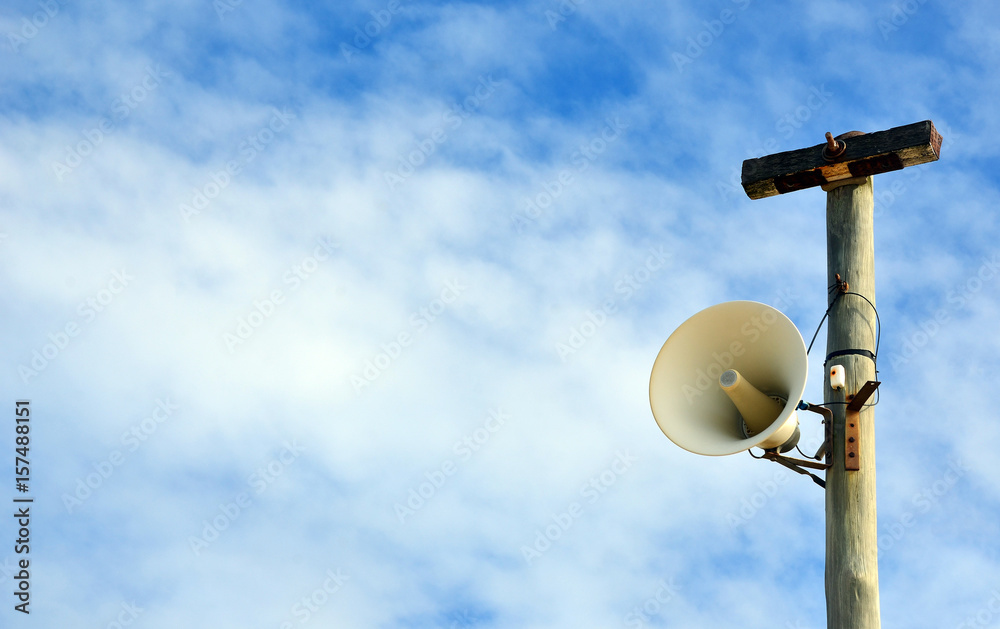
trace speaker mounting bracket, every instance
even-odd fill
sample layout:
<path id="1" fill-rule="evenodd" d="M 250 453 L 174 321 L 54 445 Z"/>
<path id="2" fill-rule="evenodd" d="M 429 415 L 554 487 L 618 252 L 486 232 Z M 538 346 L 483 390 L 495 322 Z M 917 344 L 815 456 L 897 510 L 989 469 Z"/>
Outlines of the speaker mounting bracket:
<path id="1" fill-rule="evenodd" d="M 813 458 L 818 461 L 822 460 L 826 462 L 827 469 L 832 465 L 830 460 L 832 455 L 833 427 L 833 411 L 827 407 L 803 402 L 798 407 L 803 410 L 808 410 L 823 415 L 824 435 L 824 440 L 820 447 L 817 451 Z"/>
<path id="2" fill-rule="evenodd" d="M 860 471 L 860 412 L 880 384 L 880 381 L 867 381 L 857 393 L 848 402 L 846 407 L 845 428 L 845 469 L 849 471 Z"/>
<path id="3" fill-rule="evenodd" d="M 826 470 L 832 467 L 831 457 L 832 453 L 832 436 L 833 414 L 832 410 L 824 406 L 816 405 L 804 402 L 800 402 L 798 406 L 799 410 L 808 410 L 823 415 L 824 433 L 824 441 L 815 455 L 813 460 L 798 459 L 784 456 L 773 450 L 766 450 L 762 458 L 776 462 L 800 474 L 811 476 L 816 484 L 825 489 L 825 481 L 804 468 L 819 470 Z"/>
<path id="4" fill-rule="evenodd" d="M 764 452 L 763 458 L 776 462 L 800 474 L 807 475 L 811 477 L 818 486 L 825 488 L 825 481 L 803 468 L 809 468 L 819 470 L 824 470 L 829 468 L 831 464 L 783 456 L 772 449 Z"/>

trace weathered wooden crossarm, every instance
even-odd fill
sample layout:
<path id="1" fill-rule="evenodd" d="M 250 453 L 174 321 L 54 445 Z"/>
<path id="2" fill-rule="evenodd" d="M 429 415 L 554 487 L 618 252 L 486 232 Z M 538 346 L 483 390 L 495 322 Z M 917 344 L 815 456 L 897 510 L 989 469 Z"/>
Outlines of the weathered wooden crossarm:
<path id="1" fill-rule="evenodd" d="M 865 177 L 939 159 L 942 139 L 931 121 L 927 120 L 882 131 L 848 137 L 844 141 L 847 150 L 829 162 L 823 155 L 826 144 L 745 160 L 742 169 L 742 185 L 750 199 L 758 199 L 857 177 Z"/>

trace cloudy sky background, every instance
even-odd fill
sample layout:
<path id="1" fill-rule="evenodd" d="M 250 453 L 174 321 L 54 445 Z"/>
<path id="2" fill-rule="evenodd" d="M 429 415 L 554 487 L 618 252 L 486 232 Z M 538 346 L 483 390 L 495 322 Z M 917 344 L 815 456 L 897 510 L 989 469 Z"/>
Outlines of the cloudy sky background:
<path id="1" fill-rule="evenodd" d="M 994 445 L 1000 438 L 995 399 L 1000 308 L 998 200 L 1000 12 L 992 3 L 886 2 L 477 2 L 347 1 L 314 6 L 247 0 L 72 3 L 9 1 L 0 14 L 0 262 L 6 458 L 14 459 L 13 400 L 32 400 L 32 614 L 13 612 L 14 521 L 0 524 L 0 616 L 25 626 L 250 627 L 488 628 L 825 626 L 823 492 L 808 480 L 746 456 L 698 458 L 663 438 L 648 409 L 648 372 L 663 340 L 687 317 L 717 302 L 746 298 L 778 306 L 809 340 L 826 307 L 824 194 L 817 189 L 751 203 L 737 185 L 742 159 L 820 143 L 824 132 L 875 131 L 932 118 L 944 138 L 941 161 L 876 178 L 877 301 L 882 323 L 878 425 L 880 584 L 884 626 L 929 627 L 987 626 L 1000 620 L 1000 489 Z M 806 399 L 821 402 L 821 351 L 813 353 Z M 549 530 L 559 534 L 537 557 L 524 552 Z M 15 495 L 9 463 L 3 485 Z M 817 436 L 806 416 L 805 442 Z"/>

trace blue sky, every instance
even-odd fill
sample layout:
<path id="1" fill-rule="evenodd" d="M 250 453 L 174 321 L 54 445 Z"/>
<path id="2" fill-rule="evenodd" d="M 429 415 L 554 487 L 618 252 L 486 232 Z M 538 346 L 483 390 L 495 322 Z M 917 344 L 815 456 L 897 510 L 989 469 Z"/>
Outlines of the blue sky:
<path id="1" fill-rule="evenodd" d="M 885 627 L 986 627 L 1000 621 L 1000 485 L 993 443 L 1000 437 L 994 399 L 1000 301 L 996 103 L 1000 97 L 1000 10 L 984 0 L 953 7 L 932 0 L 901 2 L 486 2 L 346 1 L 324 6 L 244 0 L 90 3 L 7 2 L 0 18 L 0 270 L 5 403 L 32 400 L 32 614 L 25 619 L 3 594 L 3 626 L 259 627 L 484 628 L 775 626 L 806 629 L 825 624 L 823 493 L 809 481 L 745 455 L 703 458 L 679 449 L 661 434 L 648 408 L 649 371 L 663 341 L 687 317 L 715 303 L 748 298 L 781 308 L 809 340 L 826 307 L 825 198 L 819 189 L 751 202 L 737 185 L 743 159 L 819 144 L 825 132 L 874 131 L 931 119 L 945 138 L 940 161 L 876 177 L 876 283 L 881 323 L 881 400 L 877 414 L 881 611 Z M 14 588 L 14 521 L 0 525 L 0 591 Z M 823 369 L 814 350 L 805 397 L 821 402 Z M 13 459 L 14 423 L 9 414 L 0 441 Z"/>

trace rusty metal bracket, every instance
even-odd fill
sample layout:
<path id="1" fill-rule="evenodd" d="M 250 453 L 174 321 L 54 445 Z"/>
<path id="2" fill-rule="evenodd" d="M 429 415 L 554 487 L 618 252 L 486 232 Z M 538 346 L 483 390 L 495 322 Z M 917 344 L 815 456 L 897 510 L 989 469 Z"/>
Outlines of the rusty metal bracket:
<path id="1" fill-rule="evenodd" d="M 851 398 L 846 407 L 845 428 L 845 469 L 849 471 L 860 471 L 860 411 L 871 396 L 880 385 L 880 381 L 867 381 L 858 392 Z"/>

